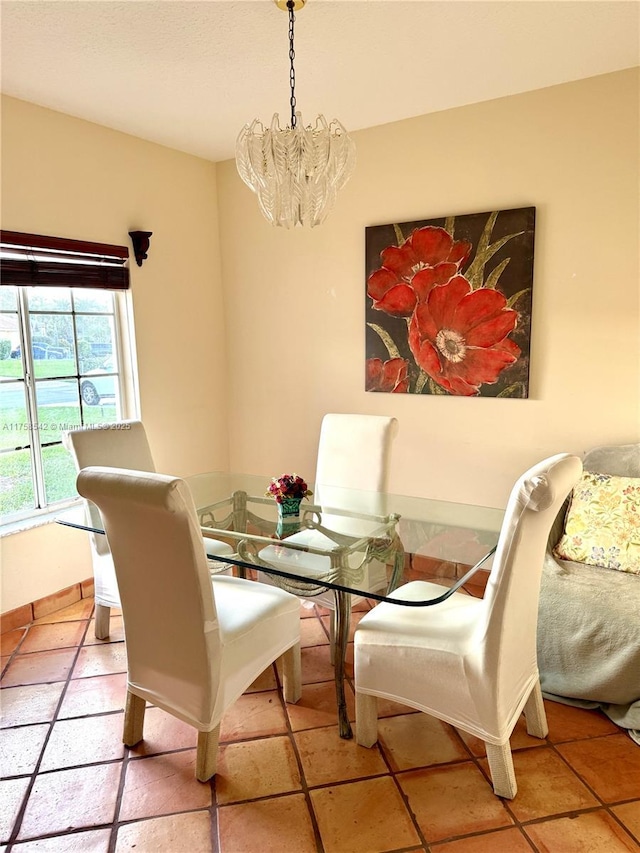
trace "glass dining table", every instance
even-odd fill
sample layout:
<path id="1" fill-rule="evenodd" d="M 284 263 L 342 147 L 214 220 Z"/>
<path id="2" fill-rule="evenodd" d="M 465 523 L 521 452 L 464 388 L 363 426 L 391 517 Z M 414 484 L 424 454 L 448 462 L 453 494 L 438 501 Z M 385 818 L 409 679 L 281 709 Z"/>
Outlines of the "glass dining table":
<path id="1" fill-rule="evenodd" d="M 267 492 L 271 477 L 214 472 L 184 478 L 190 487 L 204 538 L 220 539 L 231 546 L 232 554 L 209 556 L 212 575 L 224 571 L 278 586 L 309 602 L 317 603 L 331 610 L 330 637 L 334 670 L 340 737 L 352 737 L 345 696 L 345 663 L 353 603 L 364 598 L 373 604 L 389 600 L 399 607 L 427 608 L 438 605 L 466 583 L 482 568 L 488 568 L 498 540 L 504 510 L 390 493 L 369 492 L 326 486 L 302 502 L 299 517 L 279 525 L 277 502 Z M 407 600 L 393 592 L 406 582 L 417 579 L 435 581 L 424 600 Z M 99 534 L 104 532 L 66 513 L 58 518 L 58 523 Z"/>

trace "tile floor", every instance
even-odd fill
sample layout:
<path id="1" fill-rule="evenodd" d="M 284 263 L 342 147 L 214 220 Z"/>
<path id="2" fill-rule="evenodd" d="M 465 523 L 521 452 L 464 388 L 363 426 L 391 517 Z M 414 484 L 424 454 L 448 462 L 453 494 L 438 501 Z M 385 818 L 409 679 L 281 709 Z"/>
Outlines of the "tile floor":
<path id="1" fill-rule="evenodd" d="M 429 717 L 387 702 L 380 708 L 379 744 L 370 751 L 338 737 L 325 613 L 301 607 L 303 647 L 303 697 L 297 706 L 284 706 L 276 674 L 271 667 L 223 718 L 218 773 L 213 782 L 201 785 L 194 778 L 196 732 L 154 707 L 147 710 L 144 742 L 132 750 L 121 745 L 126 662 L 121 617 L 113 617 L 109 642 L 94 639 L 91 598 L 80 602 L 2 636 L 2 704 L 0 808 L 0 853 L 182 853 L 375 853 L 379 851 L 449 853 L 609 853 L 640 850 L 640 748 L 602 714 L 546 702 L 550 731 L 545 742 L 528 737 L 521 720 L 511 738 L 519 791 L 513 802 L 492 795 L 482 743 Z"/>

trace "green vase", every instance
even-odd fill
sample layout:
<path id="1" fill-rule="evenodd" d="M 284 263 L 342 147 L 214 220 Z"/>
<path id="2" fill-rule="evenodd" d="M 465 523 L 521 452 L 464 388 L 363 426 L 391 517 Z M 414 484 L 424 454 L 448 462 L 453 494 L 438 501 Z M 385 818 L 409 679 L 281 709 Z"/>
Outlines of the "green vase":
<path id="1" fill-rule="evenodd" d="M 276 535 L 280 538 L 282 538 L 298 531 L 300 527 L 300 512 L 301 498 L 284 498 L 282 502 L 277 504 L 278 508 L 278 519 L 276 531 Z"/>

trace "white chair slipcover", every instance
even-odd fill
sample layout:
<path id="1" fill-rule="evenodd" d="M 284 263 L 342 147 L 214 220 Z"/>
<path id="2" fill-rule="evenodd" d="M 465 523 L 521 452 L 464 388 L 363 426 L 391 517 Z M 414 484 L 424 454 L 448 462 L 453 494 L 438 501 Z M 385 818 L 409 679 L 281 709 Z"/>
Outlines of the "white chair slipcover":
<path id="1" fill-rule="evenodd" d="M 419 608 L 381 603 L 362 618 L 355 632 L 355 669 L 357 742 L 370 747 L 377 741 L 377 697 L 387 698 L 426 712 L 485 741 L 495 794 L 512 799 L 517 791 L 509 738 L 521 712 L 525 711 L 528 733 L 545 738 L 547 729 L 536 658 L 536 630 L 539 587 L 547 537 L 559 508 L 583 472 L 580 458 L 560 453 L 531 468 L 515 483 L 509 501 L 483 600 L 457 592 L 440 604 Z M 435 598 L 444 590 L 438 585 L 416 580 L 397 589 L 394 595 L 405 600 Z"/>
<path id="2" fill-rule="evenodd" d="M 324 507 L 349 510 L 371 515 L 384 515 L 391 446 L 398 429 L 397 419 L 392 417 L 356 414 L 326 414 L 321 424 L 314 491 L 312 503 Z M 330 565 L 329 558 L 297 551 L 284 552 L 276 546 L 269 546 L 259 552 L 261 558 L 284 570 L 290 569 L 298 574 L 307 574 L 312 578 L 327 572 Z M 320 523 L 332 531 L 358 537 L 367 535 L 380 525 L 375 522 L 347 518 L 326 513 L 323 509 Z M 318 530 L 303 530 L 286 538 L 287 542 L 327 549 L 334 549 L 337 544 Z M 387 587 L 386 565 L 373 560 L 364 568 L 368 575 L 364 583 L 373 593 Z M 335 595 L 330 589 L 308 600 L 335 611 Z M 267 574 L 260 573 L 260 580 L 273 583 Z M 345 490 L 358 490 L 346 498 Z M 333 637 L 334 625 L 333 620 L 331 624 Z M 352 597 L 352 604 L 359 599 Z"/>
<path id="3" fill-rule="evenodd" d="M 137 420 L 128 420 L 105 425 L 101 428 L 87 427 L 66 432 L 63 437 L 64 444 L 72 456 L 77 471 L 92 465 L 97 465 L 155 472 L 155 465 L 143 423 Z M 91 533 L 90 538 L 94 579 L 95 615 L 95 636 L 102 640 L 109 636 L 110 607 L 120 607 L 120 600 L 115 572 L 105 535 Z M 208 554 L 232 554 L 232 549 L 224 543 L 204 538 L 205 549 Z M 102 521 L 96 507 L 86 502 L 87 520 L 92 527 L 102 528 Z"/>
<path id="4" fill-rule="evenodd" d="M 270 663 L 283 656 L 285 700 L 296 703 L 301 693 L 299 600 L 282 590 L 233 577 L 210 576 L 196 512 L 187 484 L 179 478 L 146 472 L 104 467 L 85 467 L 77 478 L 78 492 L 99 507 L 114 561 L 126 629 L 128 676 L 123 742 L 130 747 L 142 739 L 145 703 L 150 702 L 199 730 L 196 777 L 203 782 L 215 773 L 220 720 L 226 711 Z"/>

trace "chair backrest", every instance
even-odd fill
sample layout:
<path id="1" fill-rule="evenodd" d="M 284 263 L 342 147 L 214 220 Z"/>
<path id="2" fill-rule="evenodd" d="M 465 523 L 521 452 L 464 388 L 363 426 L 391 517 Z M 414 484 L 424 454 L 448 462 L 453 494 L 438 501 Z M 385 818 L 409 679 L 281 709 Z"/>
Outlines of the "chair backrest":
<path id="1" fill-rule="evenodd" d="M 125 625 L 129 684 L 144 692 L 146 698 L 196 726 L 209 724 L 214 707 L 220 663 L 220 642 L 215 604 L 200 529 L 190 491 L 184 481 L 175 477 L 146 472 L 104 467 L 87 467 L 79 473 L 77 483 L 78 492 L 99 507 L 104 524 L 115 566 Z"/>
<path id="2" fill-rule="evenodd" d="M 108 424 L 97 428 L 91 426 L 69 431 L 63 437 L 64 444 L 71 454 L 78 472 L 89 466 L 101 466 L 155 472 L 155 466 L 143 422 L 136 420 L 129 420 Z M 109 550 L 104 536 L 92 534 L 92 544 L 97 554 L 106 554 Z M 99 512 L 91 503 L 87 503 L 87 511 L 88 519 L 92 526 L 100 528 L 102 524 Z"/>
<path id="3" fill-rule="evenodd" d="M 313 502 L 320 505 L 352 509 L 371 514 L 385 514 L 384 492 L 387 488 L 391 446 L 398 429 L 398 421 L 395 417 L 355 414 L 325 414 L 321 425 Z M 342 524 L 334 516 L 331 527 L 338 531 L 343 525 L 346 532 L 354 532 L 353 522 Z M 343 490 L 357 490 L 357 494 L 350 494 L 347 501 Z"/>
<path id="4" fill-rule="evenodd" d="M 523 474 L 514 485 L 508 503 L 492 567 L 483 599 L 484 619 L 480 621 L 474 641 L 481 650 L 482 671 L 497 693 L 499 715 L 508 714 L 537 675 L 536 639 L 539 591 L 542 569 L 549 530 L 562 504 L 582 474 L 582 462 L 578 457 L 567 454 L 558 454 L 539 463 Z"/>

